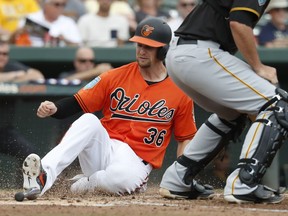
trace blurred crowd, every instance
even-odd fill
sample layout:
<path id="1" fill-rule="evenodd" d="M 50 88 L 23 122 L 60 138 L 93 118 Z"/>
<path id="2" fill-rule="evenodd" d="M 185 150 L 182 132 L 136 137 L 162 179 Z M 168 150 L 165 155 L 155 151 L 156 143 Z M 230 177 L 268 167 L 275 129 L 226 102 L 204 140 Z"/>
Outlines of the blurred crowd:
<path id="1" fill-rule="evenodd" d="M 117 47 L 124 46 L 129 44 L 129 38 L 134 34 L 137 24 L 148 16 L 159 17 L 168 22 L 173 33 L 180 26 L 184 19 L 202 0 L 0 0 L 0 82 L 25 82 L 33 81 L 46 78 L 41 71 L 35 69 L 9 58 L 10 46 L 41 47 L 75 47 L 75 57 L 71 63 L 74 69 L 67 71 L 63 71 L 56 79 L 66 79 L 70 80 L 77 79 L 81 81 L 89 81 L 103 72 L 113 68 L 110 63 L 101 62 L 101 64 L 96 64 L 97 60 L 97 53 L 94 53 L 95 47 Z M 255 42 L 259 46 L 270 48 L 288 48 L 288 30 L 287 26 L 288 4 L 288 0 L 271 0 L 264 16 L 263 16 L 254 30 Z"/>
<path id="2" fill-rule="evenodd" d="M 169 21 L 171 17 L 170 12 L 161 9 L 162 0 L 137 0 L 133 1 L 121 0 L 24 0 L 0 0 L 0 34 L 1 40 L 5 40 L 14 45 L 40 47 L 47 46 L 78 46 L 83 45 L 93 47 L 115 47 L 123 45 L 128 42 L 128 40 L 135 30 L 137 24 L 143 19 L 148 16 L 157 16 Z"/>
<path id="3" fill-rule="evenodd" d="M 73 63 L 73 70 L 68 71 L 64 71 L 55 79 L 78 79 L 82 81 L 88 81 L 105 71 L 111 69 L 113 65 L 106 63 L 96 64 L 97 60 L 97 56 L 94 52 L 93 47 L 117 47 L 127 45 L 130 37 L 134 34 L 137 24 L 147 17 L 152 16 L 159 17 L 168 22 L 171 27 L 172 31 L 176 30 L 183 20 L 195 7 L 198 3 L 198 0 L 180 0 L 174 1 L 175 7 L 167 7 L 167 2 L 163 0 L 53 0 L 0 0 L 0 82 L 12 82 L 33 81 L 46 78 L 40 71 L 16 61 L 10 58 L 10 46 L 39 47 L 76 47 Z"/>
<path id="4" fill-rule="evenodd" d="M 160 17 L 167 21 L 171 27 L 172 31 L 178 28 L 186 15 L 192 11 L 201 0 L 179 0 L 175 1 L 167 0 L 24 0 L 0 0 L 0 39 L 9 41 L 9 43 L 18 46 L 31 46 L 35 47 L 52 46 L 76 46 L 103 47 L 115 47 L 125 45 L 128 41 L 129 37 L 133 34 L 138 23 L 147 16 L 153 16 Z M 272 0 L 266 14 L 259 23 L 255 30 L 255 40 L 260 46 L 273 47 L 287 47 L 287 11 L 288 5 L 287 0 Z"/>

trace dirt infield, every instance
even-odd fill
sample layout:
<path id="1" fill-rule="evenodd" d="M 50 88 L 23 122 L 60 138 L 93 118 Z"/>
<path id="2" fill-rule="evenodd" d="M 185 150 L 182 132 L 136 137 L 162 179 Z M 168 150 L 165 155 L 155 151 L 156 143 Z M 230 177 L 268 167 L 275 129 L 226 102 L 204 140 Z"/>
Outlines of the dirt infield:
<path id="1" fill-rule="evenodd" d="M 218 216 L 229 216 L 233 215 L 242 216 L 252 216 L 288 215 L 288 194 L 285 200 L 280 204 L 271 204 L 267 205 L 263 204 L 228 204 L 223 199 L 222 191 L 216 191 L 217 195 L 211 200 L 171 200 L 163 199 L 158 193 L 158 186 L 150 186 L 146 193 L 118 197 L 96 192 L 81 196 L 77 195 L 72 195 L 68 190 L 66 185 L 64 190 L 62 185 L 57 185 L 43 196 L 33 201 L 26 200 L 22 202 L 18 202 L 14 200 L 14 195 L 17 190 L 4 190 L 0 191 L 0 216 L 18 215 L 25 216 L 69 216 L 80 216 L 99 215 L 106 216 L 110 215 L 125 216 L 129 215 L 138 216 L 166 216 L 170 215 L 181 216 L 191 215 L 196 216 L 205 216 L 209 215 Z"/>
<path id="2" fill-rule="evenodd" d="M 211 200 L 173 200 L 163 199 L 158 193 L 159 183 L 153 183 L 149 182 L 148 189 L 145 193 L 122 196 L 113 196 L 99 192 L 90 193 L 83 195 L 72 195 L 69 189 L 72 182 L 67 180 L 75 175 L 79 171 L 74 169 L 68 170 L 61 174 L 51 189 L 43 196 L 33 201 L 25 200 L 21 202 L 14 201 L 14 194 L 22 190 L 13 189 L 0 190 L 0 216 L 78 216 L 92 216 L 96 215 L 103 216 L 153 216 L 185 216 L 189 215 L 198 216 L 229 216 L 233 215 L 238 216 L 278 216 L 288 215 L 288 193 L 284 195 L 287 197 L 281 204 L 229 204 L 223 200 L 223 190 L 216 190 L 216 196 Z"/>

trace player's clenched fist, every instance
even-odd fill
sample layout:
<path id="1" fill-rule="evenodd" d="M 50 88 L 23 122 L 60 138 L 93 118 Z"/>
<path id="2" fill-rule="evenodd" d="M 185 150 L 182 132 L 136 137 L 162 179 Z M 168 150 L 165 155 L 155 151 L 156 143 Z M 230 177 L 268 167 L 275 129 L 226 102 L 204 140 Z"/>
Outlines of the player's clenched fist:
<path id="1" fill-rule="evenodd" d="M 43 118 L 53 115 L 55 112 L 56 114 L 57 109 L 56 105 L 53 102 L 49 101 L 45 101 L 41 103 L 37 111 L 37 116 L 41 118 Z"/>

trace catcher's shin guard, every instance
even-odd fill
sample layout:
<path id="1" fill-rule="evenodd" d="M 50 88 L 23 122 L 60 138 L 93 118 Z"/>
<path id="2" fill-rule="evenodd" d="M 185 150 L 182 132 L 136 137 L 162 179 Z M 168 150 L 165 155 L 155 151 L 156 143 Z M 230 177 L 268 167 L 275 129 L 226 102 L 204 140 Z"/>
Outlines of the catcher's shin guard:
<path id="1" fill-rule="evenodd" d="M 283 142 L 287 138 L 288 132 L 288 94 L 284 91 L 278 88 L 275 93 L 279 93 L 265 105 L 264 104 L 265 109 L 272 112 L 268 119 L 258 119 L 254 122 L 256 122 L 264 124 L 264 126 L 261 137 L 255 152 L 251 158 L 243 158 L 239 160 L 238 168 L 240 168 L 239 177 L 241 181 L 251 187 L 253 187 L 259 184 L 267 169 L 271 164 L 277 152 L 280 148 Z M 270 107 L 270 106 L 275 103 L 275 106 Z M 269 106 L 266 105 L 269 104 Z M 263 109 L 260 110 L 263 111 Z"/>
<path id="2" fill-rule="evenodd" d="M 195 161 L 190 159 L 184 155 L 180 156 L 177 160 L 178 163 L 185 167 L 187 167 L 187 170 L 183 178 L 184 182 L 187 184 L 191 184 L 193 181 L 194 177 L 210 163 L 221 151 L 225 147 L 228 145 L 230 140 L 234 140 L 235 141 L 241 134 L 244 129 L 248 119 L 246 115 L 242 115 L 244 116 L 241 116 L 235 120 L 229 122 L 223 119 L 220 119 L 222 123 L 231 128 L 231 130 L 227 133 L 225 133 L 217 128 L 210 122 L 207 120 L 205 123 L 210 129 L 222 137 L 222 138 L 218 144 L 212 151 L 207 154 L 207 156 L 199 161 Z"/>

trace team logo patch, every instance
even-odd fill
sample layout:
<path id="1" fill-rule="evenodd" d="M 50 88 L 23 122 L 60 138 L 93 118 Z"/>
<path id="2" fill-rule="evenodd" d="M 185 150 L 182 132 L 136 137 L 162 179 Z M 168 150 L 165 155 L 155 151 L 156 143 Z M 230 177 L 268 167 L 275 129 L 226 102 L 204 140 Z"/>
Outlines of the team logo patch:
<path id="1" fill-rule="evenodd" d="M 90 89 L 94 87 L 101 79 L 99 76 L 97 77 L 86 85 L 84 88 L 85 89 Z"/>
<path id="2" fill-rule="evenodd" d="M 141 30 L 141 34 L 142 36 L 147 37 L 152 33 L 155 28 L 148 25 L 144 25 Z"/>
<path id="3" fill-rule="evenodd" d="M 258 0 L 258 2 L 259 6 L 263 6 L 266 2 L 268 0 Z"/>

